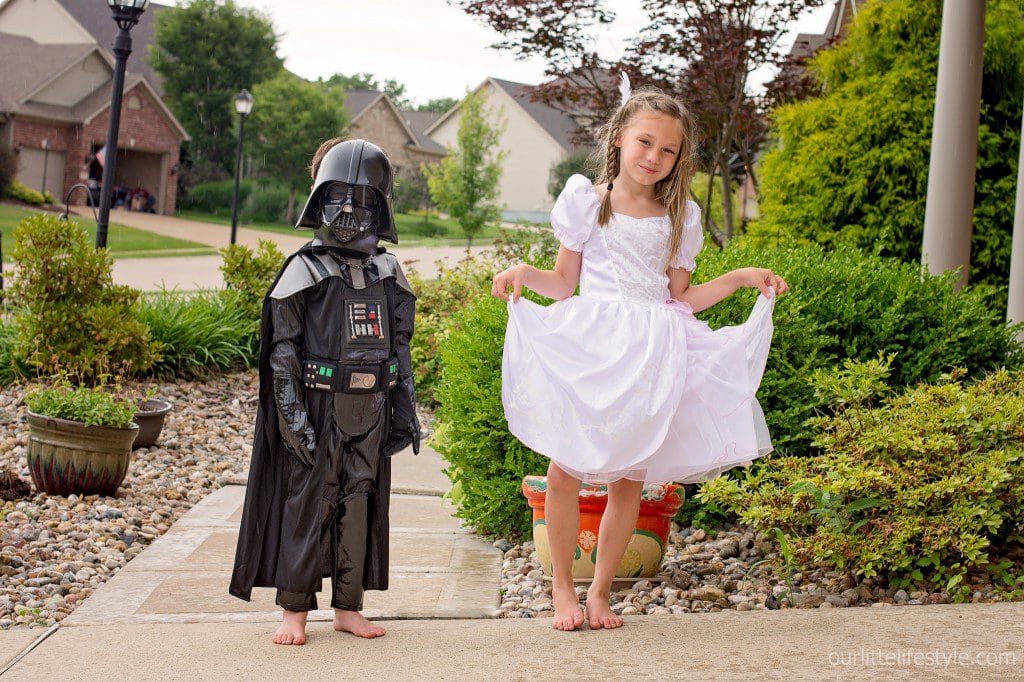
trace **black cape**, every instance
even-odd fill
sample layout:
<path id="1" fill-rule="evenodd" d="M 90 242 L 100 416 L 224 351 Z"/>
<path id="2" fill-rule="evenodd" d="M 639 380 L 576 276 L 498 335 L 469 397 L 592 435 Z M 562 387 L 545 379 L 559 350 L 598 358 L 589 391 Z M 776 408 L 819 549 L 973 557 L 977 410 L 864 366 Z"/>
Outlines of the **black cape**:
<path id="1" fill-rule="evenodd" d="M 249 475 L 229 593 L 234 596 L 249 602 L 253 587 L 275 587 L 283 505 L 287 490 L 287 458 L 292 457 L 279 434 L 278 417 L 270 365 L 270 342 L 274 331 L 269 311 L 272 291 L 291 260 L 303 254 L 313 254 L 330 248 L 308 243 L 286 259 L 263 301 L 260 329 L 259 376 L 259 398 Z M 391 479 L 391 457 L 380 458 L 375 492 L 369 506 L 367 550 L 363 582 L 363 590 L 386 590 L 388 586 L 388 516 Z M 317 592 L 320 585 L 311 585 L 308 592 Z M 385 252 L 380 248 L 377 255 Z"/>

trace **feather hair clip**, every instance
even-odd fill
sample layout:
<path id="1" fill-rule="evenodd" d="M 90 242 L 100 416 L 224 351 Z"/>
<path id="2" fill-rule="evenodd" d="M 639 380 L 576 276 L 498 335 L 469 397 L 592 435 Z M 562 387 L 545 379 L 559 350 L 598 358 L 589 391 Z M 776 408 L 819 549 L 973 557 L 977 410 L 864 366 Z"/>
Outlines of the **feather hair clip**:
<path id="1" fill-rule="evenodd" d="M 620 72 L 620 81 L 618 87 L 621 97 L 620 106 L 624 105 L 628 100 L 631 95 L 631 87 L 629 79 L 625 72 Z"/>

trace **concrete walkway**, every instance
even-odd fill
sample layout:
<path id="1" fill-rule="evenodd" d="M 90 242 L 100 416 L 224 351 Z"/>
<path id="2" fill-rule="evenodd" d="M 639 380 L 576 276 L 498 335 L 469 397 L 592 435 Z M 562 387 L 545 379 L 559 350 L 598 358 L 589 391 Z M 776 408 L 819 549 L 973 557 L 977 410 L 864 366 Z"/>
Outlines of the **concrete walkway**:
<path id="1" fill-rule="evenodd" d="M 245 491 L 243 485 L 229 485 L 204 498 L 168 531 L 111 579 L 62 622 L 62 628 L 121 624 L 247 622 L 275 623 L 280 620 L 280 609 L 274 605 L 274 590 L 255 588 L 251 602 L 241 601 L 227 594 Z M 395 456 L 390 521 L 390 590 L 370 591 L 366 594 L 364 614 L 373 619 L 493 618 L 500 602 L 501 551 L 464 529 L 440 497 L 449 485 L 440 472 L 442 461 L 435 451 L 424 447 L 418 457 L 408 450 Z M 311 621 L 331 620 L 329 580 L 325 580 L 318 601 L 322 608 L 310 615 Z"/>
<path id="2" fill-rule="evenodd" d="M 128 284 L 144 291 L 156 291 L 164 288 L 186 290 L 218 288 L 223 287 L 223 274 L 218 270 L 222 262 L 220 256 L 197 256 L 189 257 L 117 259 L 114 266 L 114 279 L 116 283 Z M 230 238 L 230 226 L 195 221 L 175 217 L 134 212 L 116 209 L 111 212 L 111 221 L 158 234 L 187 240 L 219 249 L 228 245 Z M 438 274 L 437 260 L 450 266 L 467 256 L 466 247 L 448 246 L 427 247 L 417 246 L 406 247 L 385 245 L 397 255 L 404 268 L 415 269 L 422 277 L 433 278 Z M 296 231 L 294 235 L 239 227 L 236 242 L 255 249 L 261 239 L 273 242 L 285 254 L 291 254 L 312 237 L 309 231 Z M 475 246 L 469 252 L 475 255 L 487 250 L 486 246 Z M 84 209 L 77 207 L 76 211 L 85 216 Z"/>
<path id="3" fill-rule="evenodd" d="M 3 680 L 97 679 L 280 680 L 394 679 L 455 680 L 613 679 L 842 680 L 1021 679 L 1024 675 L 1024 615 L 1021 604 L 994 604 L 703 613 L 680 616 L 627 616 L 625 627 L 612 631 L 553 632 L 549 620 L 412 620 L 387 622 L 388 635 L 378 640 L 360 640 L 317 622 L 308 627 L 308 643 L 300 648 L 271 645 L 272 623 L 112 624 L 61 628 L 7 672 Z"/>
<path id="4" fill-rule="evenodd" d="M 418 457 L 407 450 L 394 458 L 390 591 L 366 593 L 366 613 L 389 629 L 386 637 L 370 642 L 331 630 L 329 610 L 312 613 L 305 647 L 273 646 L 269 639 L 280 617 L 270 589 L 257 589 L 250 604 L 226 595 L 244 487 L 231 484 L 207 497 L 86 601 L 41 643 L 39 630 L 0 632 L 0 669 L 34 643 L 4 676 L 4 680 L 187 679 L 191 680 L 264 679 L 566 679 L 666 678 L 819 680 L 823 679 L 1024 679 L 1024 603 L 760 611 L 626 617 L 626 626 L 617 631 L 552 632 L 550 619 L 518 620 L 492 618 L 499 601 L 501 553 L 461 527 L 439 495 L 448 487 L 437 452 L 425 447 Z"/>

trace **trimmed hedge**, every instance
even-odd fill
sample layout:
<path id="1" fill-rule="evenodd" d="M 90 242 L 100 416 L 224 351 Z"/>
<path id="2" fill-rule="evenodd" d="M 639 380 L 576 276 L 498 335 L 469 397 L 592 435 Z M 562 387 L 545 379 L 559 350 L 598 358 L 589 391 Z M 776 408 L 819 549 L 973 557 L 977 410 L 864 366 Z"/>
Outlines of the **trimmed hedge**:
<path id="1" fill-rule="evenodd" d="M 1002 311 L 990 307 L 988 290 L 969 287 L 957 293 L 952 276 L 921 278 L 918 266 L 864 254 L 848 248 L 828 253 L 816 246 L 795 247 L 766 253 L 738 245 L 723 252 L 707 251 L 700 259 L 694 283 L 708 280 L 737 267 L 759 264 L 783 275 L 794 289 L 780 298 L 775 311 L 775 336 L 759 395 L 778 451 L 801 456 L 816 454 L 816 426 L 805 421 L 829 407 L 810 381 L 817 370 L 832 367 L 848 358 L 867 360 L 881 352 L 894 353 L 890 382 L 897 387 L 938 379 L 942 373 L 961 366 L 972 376 L 1004 365 L 1013 368 L 1023 365 L 1022 350 L 1003 321 Z M 504 301 L 489 298 L 489 286 L 476 301 L 457 314 L 440 346 L 440 381 L 435 395 L 441 404 L 434 446 L 448 459 L 460 515 L 486 534 L 523 534 L 530 526 L 526 503 L 518 491 L 522 475 L 544 473 L 548 459 L 525 449 L 508 431 L 500 398 L 500 372 L 506 317 Z M 746 289 L 700 315 L 715 328 L 744 320 L 758 292 Z M 539 264 L 550 266 L 553 257 L 546 255 Z"/>
<path id="2" fill-rule="evenodd" d="M 883 359 L 864 363 L 846 362 L 842 371 L 819 375 L 818 386 L 834 405 L 836 415 L 815 420 L 823 453 L 816 457 L 774 457 L 736 477 L 720 477 L 705 484 L 700 500 L 725 507 L 764 532 L 780 529 L 793 549 L 794 568 L 808 569 L 822 564 L 863 577 L 881 576 L 894 588 L 946 590 L 959 602 L 970 597 L 969 574 L 987 572 L 1004 588 L 1015 589 L 1014 562 L 993 557 L 992 548 L 1024 540 L 1024 372 L 997 371 L 971 384 L 962 383 L 962 369 L 942 376 L 932 385 L 922 384 L 901 394 L 889 395 L 887 362 Z"/>
<path id="3" fill-rule="evenodd" d="M 234 183 L 233 179 L 202 183 L 194 186 L 183 196 L 179 198 L 177 203 L 179 210 L 196 211 L 219 216 L 231 216 Z M 256 183 L 250 179 L 240 180 L 239 187 L 239 202 L 241 207 L 251 193 Z"/>

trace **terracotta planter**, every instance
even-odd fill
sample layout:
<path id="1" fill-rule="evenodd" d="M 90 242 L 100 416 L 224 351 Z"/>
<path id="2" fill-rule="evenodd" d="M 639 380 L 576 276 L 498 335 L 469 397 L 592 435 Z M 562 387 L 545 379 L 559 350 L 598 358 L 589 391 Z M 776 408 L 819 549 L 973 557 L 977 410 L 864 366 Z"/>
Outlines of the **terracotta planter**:
<path id="1" fill-rule="evenodd" d="M 672 519 L 683 503 L 683 490 L 680 485 L 645 485 L 637 524 L 616 574 L 620 578 L 649 578 L 656 574 L 662 561 Z M 593 578 L 597 553 L 599 526 L 607 501 L 607 486 L 584 484 L 579 493 L 580 525 L 573 563 L 573 577 L 582 579 Z M 545 518 L 546 476 L 529 476 L 524 478 L 522 489 L 533 511 L 533 538 L 544 573 L 552 576 L 551 555 Z"/>
<path id="2" fill-rule="evenodd" d="M 27 448 L 27 459 L 32 479 L 37 490 L 53 495 L 94 494 L 113 496 L 126 476 L 131 454 L 131 447 L 139 428 L 136 424 L 124 429 L 85 425 L 79 422 L 39 415 L 30 411 L 28 415 L 29 433 Z"/>
<path id="3" fill-rule="evenodd" d="M 131 449 L 137 449 L 143 447 L 150 447 L 154 445 L 162 429 L 166 415 L 171 410 L 171 405 L 168 401 L 153 398 L 145 401 L 135 415 L 133 420 L 139 425 L 139 430 Z"/>

